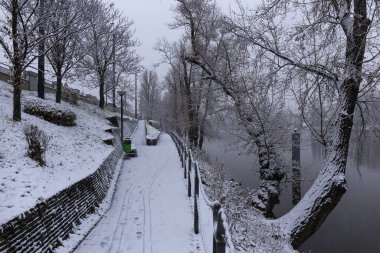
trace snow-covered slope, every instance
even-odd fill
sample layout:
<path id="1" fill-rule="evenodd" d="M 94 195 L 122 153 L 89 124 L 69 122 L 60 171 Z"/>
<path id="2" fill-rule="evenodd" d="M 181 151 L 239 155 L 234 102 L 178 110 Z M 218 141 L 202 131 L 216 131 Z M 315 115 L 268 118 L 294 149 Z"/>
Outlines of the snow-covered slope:
<path id="1" fill-rule="evenodd" d="M 62 103 L 62 107 L 73 111 L 77 114 L 76 126 L 70 127 L 58 126 L 22 112 L 22 122 L 12 122 L 12 86 L 0 81 L 0 225 L 36 205 L 40 201 L 51 196 L 92 173 L 102 162 L 113 149 L 112 146 L 105 145 L 102 140 L 112 136 L 103 131 L 110 127 L 104 116 L 111 116 L 106 112 L 98 109 L 94 106 L 85 104 L 78 106 Z M 51 138 L 46 154 L 46 166 L 41 167 L 34 161 L 27 156 L 27 144 L 22 129 L 25 124 L 34 124 L 47 133 Z M 36 97 L 36 92 L 23 92 L 22 100 L 24 101 L 30 97 Z M 54 100 L 54 96 L 48 95 L 46 99 Z"/>

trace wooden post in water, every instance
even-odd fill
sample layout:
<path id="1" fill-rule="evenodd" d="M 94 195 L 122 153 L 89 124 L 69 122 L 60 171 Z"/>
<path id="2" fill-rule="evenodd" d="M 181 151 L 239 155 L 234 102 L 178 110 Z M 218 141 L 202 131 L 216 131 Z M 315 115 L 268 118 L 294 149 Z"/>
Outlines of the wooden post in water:
<path id="1" fill-rule="evenodd" d="M 301 197 L 301 183 L 300 179 L 301 175 L 300 168 L 300 134 L 298 130 L 294 130 L 294 131 L 292 135 L 292 204 L 295 205 L 300 201 Z"/>

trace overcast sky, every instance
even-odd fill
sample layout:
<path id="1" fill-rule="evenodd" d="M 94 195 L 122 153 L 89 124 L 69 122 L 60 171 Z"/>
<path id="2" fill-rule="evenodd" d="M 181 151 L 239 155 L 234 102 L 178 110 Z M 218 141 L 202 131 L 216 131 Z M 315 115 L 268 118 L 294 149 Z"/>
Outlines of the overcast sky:
<path id="1" fill-rule="evenodd" d="M 159 63 L 161 56 L 153 48 L 158 40 L 159 39 L 164 37 L 170 41 L 176 41 L 181 37 L 181 30 L 170 30 L 167 25 L 173 21 L 173 14 L 170 9 L 175 4 L 175 0 L 114 0 L 108 2 L 114 2 L 117 8 L 121 10 L 126 16 L 134 20 L 136 32 L 135 34 L 136 38 L 140 40 L 142 44 L 137 50 L 140 56 L 145 57 L 142 63 L 145 68 L 153 68 L 153 64 Z M 161 80 L 164 77 L 168 69 L 168 66 L 161 66 L 156 69 Z M 228 9 L 229 3 L 234 0 L 217 0 L 218 4 L 222 5 L 223 9 Z"/>

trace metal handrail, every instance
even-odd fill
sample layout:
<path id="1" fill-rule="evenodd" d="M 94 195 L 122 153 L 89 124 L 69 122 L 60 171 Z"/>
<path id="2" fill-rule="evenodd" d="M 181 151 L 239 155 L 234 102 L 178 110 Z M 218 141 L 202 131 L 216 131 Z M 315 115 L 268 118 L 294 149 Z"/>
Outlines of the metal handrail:
<path id="1" fill-rule="evenodd" d="M 219 201 L 212 201 L 206 196 L 202 183 L 201 176 L 199 163 L 193 158 L 192 152 L 181 138 L 175 133 L 169 130 L 168 133 L 172 138 L 176 146 L 181 162 L 182 166 L 184 169 L 184 178 L 187 179 L 188 191 L 188 196 L 191 197 L 191 188 L 194 184 L 194 230 L 195 234 L 198 234 L 200 229 L 199 222 L 199 204 L 198 200 L 199 196 L 200 191 L 201 195 L 205 202 L 210 208 L 213 214 L 213 253 L 217 253 L 234 252 L 235 250 L 230 232 L 226 214 Z M 193 183 L 191 182 L 193 177 Z"/>

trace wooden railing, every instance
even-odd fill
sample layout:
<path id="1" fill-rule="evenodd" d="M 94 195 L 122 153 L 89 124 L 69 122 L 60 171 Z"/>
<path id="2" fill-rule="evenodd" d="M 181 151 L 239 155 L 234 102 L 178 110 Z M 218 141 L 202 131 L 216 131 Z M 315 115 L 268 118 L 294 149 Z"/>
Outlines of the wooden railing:
<path id="1" fill-rule="evenodd" d="M 169 131 L 168 133 L 172 138 L 176 146 L 184 171 L 184 177 L 187 181 L 187 188 L 188 198 L 193 196 L 194 202 L 194 233 L 197 234 L 201 231 L 199 202 L 200 198 L 206 203 L 212 213 L 213 219 L 213 239 L 212 243 L 213 247 L 213 253 L 223 253 L 227 252 L 231 253 L 234 252 L 234 248 L 231 236 L 229 232 L 229 227 L 224 209 L 223 209 L 221 204 L 217 201 L 210 201 L 206 195 L 202 185 L 201 174 L 199 169 L 200 167 L 198 163 L 194 158 L 191 151 L 180 137 L 176 133 Z M 194 189 L 192 195 L 192 185 Z"/>

